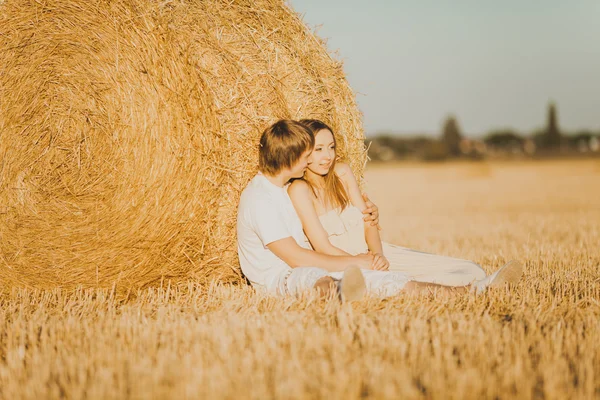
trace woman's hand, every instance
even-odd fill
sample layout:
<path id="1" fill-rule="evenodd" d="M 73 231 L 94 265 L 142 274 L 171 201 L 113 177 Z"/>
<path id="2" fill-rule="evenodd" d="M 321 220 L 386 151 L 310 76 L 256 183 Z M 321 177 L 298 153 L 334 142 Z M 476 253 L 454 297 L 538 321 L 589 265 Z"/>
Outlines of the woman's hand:
<path id="1" fill-rule="evenodd" d="M 372 268 L 370 269 L 384 271 L 388 271 L 390 263 L 389 262 L 384 255 L 379 253 L 375 253 L 374 255 L 373 253 L 373 259 Z"/>

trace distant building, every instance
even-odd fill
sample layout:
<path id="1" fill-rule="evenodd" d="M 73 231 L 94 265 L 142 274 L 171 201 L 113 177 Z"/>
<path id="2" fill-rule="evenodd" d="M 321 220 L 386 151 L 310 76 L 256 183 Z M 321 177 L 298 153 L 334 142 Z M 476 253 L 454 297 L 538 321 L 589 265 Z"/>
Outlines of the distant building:
<path id="1" fill-rule="evenodd" d="M 558 126 L 557 115 L 556 107 L 554 103 L 550 103 L 548 107 L 547 125 L 545 133 L 545 147 L 552 148 L 559 148 L 561 144 L 561 134 Z"/>
<path id="2" fill-rule="evenodd" d="M 446 146 L 446 151 L 449 156 L 456 157 L 460 156 L 462 152 L 461 149 L 462 135 L 455 117 L 451 116 L 446 119 L 443 127 L 442 138 L 442 143 Z"/>

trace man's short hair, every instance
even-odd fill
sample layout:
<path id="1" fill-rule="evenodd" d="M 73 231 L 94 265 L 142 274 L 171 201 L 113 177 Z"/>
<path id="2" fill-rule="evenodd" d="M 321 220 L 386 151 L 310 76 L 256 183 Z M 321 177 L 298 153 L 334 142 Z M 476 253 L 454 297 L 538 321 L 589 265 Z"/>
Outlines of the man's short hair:
<path id="1" fill-rule="evenodd" d="M 284 169 L 290 168 L 299 161 L 301 156 L 308 150 L 312 150 L 314 146 L 314 138 L 309 128 L 296 121 L 290 120 L 279 120 L 264 131 L 260 139 L 259 158 L 259 170 L 265 174 L 272 176 L 276 175 Z"/>

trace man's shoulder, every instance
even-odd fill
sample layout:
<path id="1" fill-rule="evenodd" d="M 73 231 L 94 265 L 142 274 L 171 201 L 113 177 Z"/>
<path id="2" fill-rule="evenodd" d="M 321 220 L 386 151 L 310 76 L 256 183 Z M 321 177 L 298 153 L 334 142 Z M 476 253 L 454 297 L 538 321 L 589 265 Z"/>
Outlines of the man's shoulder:
<path id="1" fill-rule="evenodd" d="M 272 191 L 268 190 L 268 185 L 265 184 L 264 179 L 261 179 L 261 175 L 256 175 L 247 185 L 242 192 L 242 197 L 251 198 L 256 198 L 265 199 L 269 198 L 273 196 Z"/>
<path id="2" fill-rule="evenodd" d="M 272 209 L 273 206 L 278 200 L 273 191 L 269 190 L 269 187 L 261 180 L 259 175 L 256 175 L 249 183 L 243 191 L 241 195 L 238 207 L 240 213 L 246 210 L 251 211 L 265 208 Z"/>

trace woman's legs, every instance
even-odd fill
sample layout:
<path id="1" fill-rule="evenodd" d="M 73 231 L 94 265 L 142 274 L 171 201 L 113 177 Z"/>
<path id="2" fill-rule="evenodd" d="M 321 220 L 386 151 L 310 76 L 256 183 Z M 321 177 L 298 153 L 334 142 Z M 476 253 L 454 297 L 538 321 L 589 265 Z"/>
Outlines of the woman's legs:
<path id="1" fill-rule="evenodd" d="M 447 286 L 464 286 L 483 279 L 486 277 L 486 272 L 477 264 L 472 261 L 422 252 L 386 243 L 383 243 L 383 248 L 384 254 L 390 263 L 390 271 L 402 272 L 414 281 L 434 283 Z"/>
<path id="2" fill-rule="evenodd" d="M 466 293 L 470 286 L 459 285 L 455 286 L 442 285 L 434 283 L 412 281 L 403 273 L 395 271 L 386 271 L 362 270 L 367 286 L 369 294 L 381 297 L 389 297 L 404 293 L 409 294 L 431 293 L 436 292 L 449 293 Z"/>
<path id="3" fill-rule="evenodd" d="M 403 288 L 403 292 L 410 294 L 415 294 L 439 292 L 448 294 L 455 293 L 464 293 L 467 291 L 474 291 L 479 294 L 489 288 L 498 288 L 503 287 L 507 284 L 514 284 L 519 281 L 523 273 L 523 264 L 517 260 L 512 260 L 504 265 L 494 273 L 472 285 L 441 285 L 436 283 L 412 281 L 408 282 Z"/>
<path id="4" fill-rule="evenodd" d="M 300 267 L 292 269 L 282 281 L 284 287 L 279 291 L 283 294 L 297 295 L 302 292 L 316 289 L 320 297 L 324 297 L 341 295 L 350 301 L 357 300 L 362 297 L 366 285 L 367 293 L 382 297 L 390 297 L 401 293 L 414 294 L 440 292 L 449 294 L 454 293 L 464 293 L 471 289 L 472 285 L 468 284 L 442 284 L 434 282 L 423 282 L 411 280 L 404 272 L 391 271 L 360 270 L 354 266 L 343 272 L 331 273 L 323 269 L 314 267 Z M 496 272 L 474 286 L 477 292 L 481 292 L 489 287 L 500 287 L 507 283 L 515 283 L 519 280 L 523 270 L 523 264 L 517 261 L 513 261 L 506 264 Z"/>

